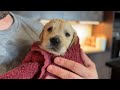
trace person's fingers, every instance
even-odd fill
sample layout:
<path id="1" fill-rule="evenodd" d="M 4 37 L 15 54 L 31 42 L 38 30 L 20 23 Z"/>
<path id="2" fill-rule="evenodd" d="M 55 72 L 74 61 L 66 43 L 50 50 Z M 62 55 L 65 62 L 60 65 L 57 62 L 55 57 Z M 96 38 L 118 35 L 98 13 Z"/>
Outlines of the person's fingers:
<path id="1" fill-rule="evenodd" d="M 63 79 L 84 79 L 78 75 L 75 74 L 67 70 L 66 70 L 54 65 L 50 65 L 49 67 L 48 65 L 47 71 Z"/>
<path id="2" fill-rule="evenodd" d="M 81 56 L 85 66 L 89 69 L 89 76 L 88 74 L 89 78 L 91 77 L 92 78 L 98 78 L 98 76 L 96 66 L 88 56 L 81 50 Z"/>
<path id="3" fill-rule="evenodd" d="M 89 68 L 96 68 L 95 65 L 87 55 L 81 50 L 81 56 L 85 66 Z"/>
<path id="4" fill-rule="evenodd" d="M 46 79 L 58 79 L 53 77 L 49 75 L 44 78 Z"/>
<path id="5" fill-rule="evenodd" d="M 88 77 L 89 73 L 90 73 L 88 69 L 89 68 L 87 68 L 83 65 L 74 61 L 63 58 L 59 57 L 55 58 L 55 62 L 54 60 L 55 64 L 56 64 L 60 66 L 64 67 L 72 71 L 78 75 L 84 78 Z"/>

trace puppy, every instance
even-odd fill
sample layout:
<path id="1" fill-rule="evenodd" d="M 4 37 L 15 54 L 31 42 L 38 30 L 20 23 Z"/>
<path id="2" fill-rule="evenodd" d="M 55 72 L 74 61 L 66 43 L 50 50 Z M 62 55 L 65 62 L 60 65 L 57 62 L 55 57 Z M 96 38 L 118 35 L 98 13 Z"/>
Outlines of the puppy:
<path id="1" fill-rule="evenodd" d="M 67 50 L 71 45 L 75 44 L 75 43 L 77 40 L 77 35 L 75 31 L 70 24 L 70 23 L 67 22 L 67 21 L 60 19 L 54 19 L 52 20 L 44 26 L 42 33 L 40 35 L 40 48 L 41 48 L 49 52 L 50 53 L 54 54 L 55 55 L 61 55 L 63 56 Z"/>

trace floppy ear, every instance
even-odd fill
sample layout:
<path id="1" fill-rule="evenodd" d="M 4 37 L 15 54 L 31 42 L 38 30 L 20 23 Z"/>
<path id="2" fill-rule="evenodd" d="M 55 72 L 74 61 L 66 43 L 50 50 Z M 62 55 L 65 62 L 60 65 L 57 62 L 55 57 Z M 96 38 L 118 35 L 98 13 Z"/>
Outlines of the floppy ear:
<path id="1" fill-rule="evenodd" d="M 40 44 L 42 42 L 43 38 L 43 34 L 44 30 L 41 31 L 43 32 L 41 32 L 39 37 L 40 41 Z"/>
<path id="2" fill-rule="evenodd" d="M 76 44 L 78 39 L 77 36 L 76 32 L 74 32 L 72 41 L 71 42 L 69 46 L 70 47 L 74 44 Z"/>

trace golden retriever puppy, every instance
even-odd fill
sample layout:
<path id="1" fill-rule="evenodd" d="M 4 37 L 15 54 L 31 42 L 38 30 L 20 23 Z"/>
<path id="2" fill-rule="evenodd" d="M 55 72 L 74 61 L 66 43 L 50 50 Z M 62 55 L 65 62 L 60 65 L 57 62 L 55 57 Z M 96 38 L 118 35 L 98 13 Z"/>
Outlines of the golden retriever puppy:
<path id="1" fill-rule="evenodd" d="M 40 48 L 41 48 L 55 55 L 64 55 L 67 50 L 70 46 L 76 42 L 77 36 L 75 31 L 70 24 L 70 23 L 67 22 L 67 21 L 60 19 L 54 19 L 52 20 L 44 26 L 42 33 L 40 35 Z"/>

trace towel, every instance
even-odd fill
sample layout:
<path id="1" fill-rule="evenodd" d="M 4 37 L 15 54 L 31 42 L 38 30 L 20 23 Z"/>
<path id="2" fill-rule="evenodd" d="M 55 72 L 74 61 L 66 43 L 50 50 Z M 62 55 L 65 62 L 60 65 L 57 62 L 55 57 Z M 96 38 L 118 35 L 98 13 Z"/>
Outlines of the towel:
<path id="1" fill-rule="evenodd" d="M 11 70 L 6 73 L 2 75 L 0 75 L 0 79 L 46 79 L 44 78 L 48 75 L 61 79 L 60 78 L 48 72 L 46 71 L 48 70 L 46 70 L 49 65 L 51 64 L 56 65 L 54 62 L 54 59 L 57 57 L 59 57 L 54 55 L 53 54 L 48 52 L 44 50 L 39 47 L 40 43 L 38 40 L 37 42 L 33 43 L 33 44 L 30 51 L 28 53 L 20 66 L 17 67 L 12 70 Z M 67 58 L 65 59 L 72 60 L 81 64 L 84 64 L 81 57 L 81 50 L 79 42 L 79 38 L 78 37 L 77 42 L 78 43 L 74 44 L 69 48 L 68 49 L 64 56 L 59 56 L 60 57 Z M 63 68 L 62 66 L 61 68 Z M 65 67 L 64 69 L 66 69 Z"/>

